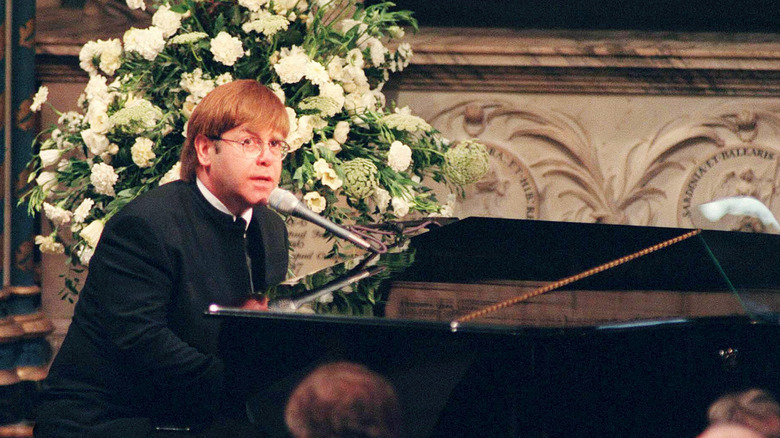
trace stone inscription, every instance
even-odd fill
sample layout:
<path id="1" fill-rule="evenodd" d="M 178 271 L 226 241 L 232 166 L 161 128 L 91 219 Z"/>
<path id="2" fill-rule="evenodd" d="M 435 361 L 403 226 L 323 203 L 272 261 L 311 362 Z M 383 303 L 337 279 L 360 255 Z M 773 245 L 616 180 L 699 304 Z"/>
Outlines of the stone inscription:
<path id="1" fill-rule="evenodd" d="M 702 228 L 736 230 L 754 226 L 753 221 L 745 218 L 725 218 L 722 223 L 714 224 L 706 220 L 697 209 L 698 205 L 718 199 L 734 196 L 751 196 L 762 202 L 777 216 L 778 211 L 773 205 L 773 199 L 777 177 L 778 165 L 777 151 L 747 144 L 742 146 L 731 148 L 717 152 L 696 165 L 686 180 L 681 193 L 678 208 L 678 222 L 680 226 Z M 748 231 L 764 231 L 752 229 Z"/>

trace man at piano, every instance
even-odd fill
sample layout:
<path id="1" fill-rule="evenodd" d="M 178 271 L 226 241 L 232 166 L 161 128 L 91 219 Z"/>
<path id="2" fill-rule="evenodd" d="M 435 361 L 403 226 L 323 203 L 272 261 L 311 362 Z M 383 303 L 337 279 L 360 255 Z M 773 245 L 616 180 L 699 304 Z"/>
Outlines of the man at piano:
<path id="1" fill-rule="evenodd" d="M 230 389 L 224 386 L 224 366 L 217 354 L 219 322 L 203 316 L 208 304 L 239 305 L 252 293 L 285 280 L 288 260 L 288 235 L 280 215 L 266 207 L 270 193 L 279 184 L 282 162 L 290 147 L 284 142 L 290 126 L 284 104 L 267 88 L 254 80 L 238 80 L 215 88 L 197 106 L 190 117 L 181 156 L 181 179 L 156 188 L 136 198 L 107 222 L 97 247 L 67 335 L 44 384 L 35 431 L 36 437 L 78 437 L 101 436 L 122 437 L 163 436 L 168 430 L 189 431 L 175 435 L 238 436 L 235 425 L 225 425 L 237 412 L 230 412 Z"/>

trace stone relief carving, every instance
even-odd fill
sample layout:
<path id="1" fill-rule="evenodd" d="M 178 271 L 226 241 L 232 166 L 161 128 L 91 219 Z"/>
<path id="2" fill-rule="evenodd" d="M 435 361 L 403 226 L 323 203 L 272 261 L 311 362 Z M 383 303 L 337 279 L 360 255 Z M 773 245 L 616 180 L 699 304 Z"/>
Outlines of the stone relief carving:
<path id="1" fill-rule="evenodd" d="M 465 197 L 459 197 L 454 204 L 454 213 L 456 217 L 483 216 L 523 219 L 537 219 L 539 214 L 539 192 L 528 168 L 520 157 L 511 150 L 499 144 L 503 143 L 481 138 L 482 143 L 486 144 L 491 158 L 489 172 L 481 181 L 466 187 L 464 191 Z M 432 123 L 441 124 L 446 127 L 443 131 L 453 141 L 469 138 L 484 137 L 486 130 L 494 130 L 492 106 L 474 102 L 465 102 L 440 112 L 433 116 Z"/>
<path id="2" fill-rule="evenodd" d="M 764 231 L 754 220 L 742 218 L 727 224 L 710 224 L 694 211 L 697 205 L 725 196 L 743 195 L 755 197 L 776 211 L 772 203 L 778 178 L 777 148 L 764 146 L 777 144 L 780 137 L 780 111 L 776 108 L 737 104 L 721 106 L 673 120 L 660 128 L 648 140 L 638 139 L 634 143 L 600 157 L 585 128 L 573 117 L 558 111 L 500 101 L 468 100 L 441 110 L 431 118 L 433 124 L 447 136 L 454 139 L 477 137 L 488 145 L 493 159 L 491 172 L 485 180 L 467 189 L 465 199 L 459 199 L 455 211 L 463 216 L 471 215 L 644 225 L 672 224 L 687 227 L 719 228 Z M 526 211 L 510 201 L 526 198 Z M 669 208 L 680 193 L 673 212 Z"/>

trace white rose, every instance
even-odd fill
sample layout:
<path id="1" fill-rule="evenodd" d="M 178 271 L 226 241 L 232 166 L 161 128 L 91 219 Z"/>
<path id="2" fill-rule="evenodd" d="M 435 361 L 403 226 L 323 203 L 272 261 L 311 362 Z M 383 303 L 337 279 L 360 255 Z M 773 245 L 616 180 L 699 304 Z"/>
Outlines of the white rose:
<path id="1" fill-rule="evenodd" d="M 100 134 L 105 134 L 111 129 L 112 125 L 110 118 L 105 111 L 95 111 L 92 113 L 88 114 L 88 120 L 90 127 L 95 133 Z"/>
<path id="2" fill-rule="evenodd" d="M 91 153 L 95 155 L 99 155 L 104 153 L 108 150 L 110 142 L 106 136 L 98 133 L 94 130 L 90 128 L 91 129 L 86 129 L 81 132 L 82 139 L 87 146 Z"/>

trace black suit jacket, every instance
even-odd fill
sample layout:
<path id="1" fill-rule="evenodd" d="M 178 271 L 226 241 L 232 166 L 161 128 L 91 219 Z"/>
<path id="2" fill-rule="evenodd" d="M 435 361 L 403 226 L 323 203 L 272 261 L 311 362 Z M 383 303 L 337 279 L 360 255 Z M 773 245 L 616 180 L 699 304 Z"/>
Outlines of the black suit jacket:
<path id="1" fill-rule="evenodd" d="M 219 321 L 202 316 L 209 304 L 240 305 L 251 291 L 245 253 L 251 254 L 254 286 L 258 291 L 285 279 L 288 262 L 288 240 L 286 228 L 280 216 L 266 207 L 256 207 L 245 237 L 243 225 L 217 210 L 206 201 L 195 184 L 177 181 L 151 190 L 130 203 L 108 221 L 89 267 L 89 274 L 76 306 L 71 326 L 46 380 L 36 423 L 36 436 L 82 436 L 118 421 L 136 418 L 145 423 L 205 424 L 220 407 L 220 401 L 225 393 L 222 361 L 217 357 Z"/>

